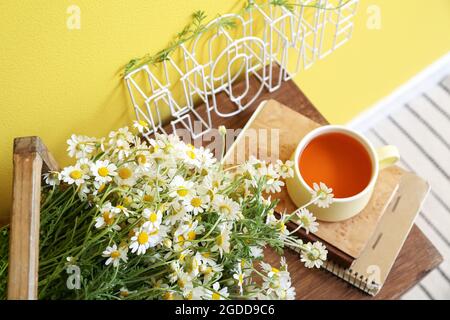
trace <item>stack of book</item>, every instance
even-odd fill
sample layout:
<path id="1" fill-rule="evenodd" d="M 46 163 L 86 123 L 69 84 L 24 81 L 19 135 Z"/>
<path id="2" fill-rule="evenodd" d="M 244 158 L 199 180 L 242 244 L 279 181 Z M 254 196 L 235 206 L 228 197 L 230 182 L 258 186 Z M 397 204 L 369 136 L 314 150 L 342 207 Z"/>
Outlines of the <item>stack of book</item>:
<path id="1" fill-rule="evenodd" d="M 324 266 L 325 269 L 356 287 L 372 295 L 376 295 L 381 289 L 411 228 L 425 198 L 429 190 L 429 186 L 423 179 L 396 166 L 381 171 L 371 200 L 363 211 L 351 219 L 340 222 L 319 222 L 319 232 L 306 234 L 301 228 L 297 235 L 305 241 L 320 241 L 327 246 L 328 253 L 328 259 Z M 267 159 L 278 158 L 284 161 L 289 159 L 300 141 L 307 133 L 319 126 L 317 123 L 272 99 L 261 104 L 242 131 L 227 154 L 225 160 L 227 164 L 236 164 L 247 159 L 252 155 L 260 159 Z M 285 189 L 278 196 L 279 202 L 276 209 L 278 213 L 286 212 L 290 213 L 296 210 Z M 247 136 L 265 140 L 257 142 L 258 148 L 251 148 L 247 146 Z M 262 130 L 266 132 L 270 130 L 277 130 L 275 135 L 269 134 L 257 135 L 254 130 Z M 293 222 L 287 226 L 291 229 L 296 229 L 297 225 Z M 277 139 L 278 144 L 268 140 Z"/>

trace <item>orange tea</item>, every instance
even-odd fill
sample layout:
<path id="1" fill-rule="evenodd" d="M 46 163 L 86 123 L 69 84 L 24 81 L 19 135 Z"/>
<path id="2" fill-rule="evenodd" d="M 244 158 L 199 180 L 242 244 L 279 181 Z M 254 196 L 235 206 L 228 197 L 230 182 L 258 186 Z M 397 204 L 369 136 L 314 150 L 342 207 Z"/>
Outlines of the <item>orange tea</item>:
<path id="1" fill-rule="evenodd" d="M 333 189 L 334 198 L 346 198 L 354 196 L 364 190 L 368 185 L 372 176 L 372 163 L 370 155 L 364 146 L 356 139 L 348 135 L 341 133 L 326 133 L 315 138 L 308 144 L 300 155 L 299 164 L 300 174 L 308 185 L 312 187 L 314 183 L 322 182 Z"/>

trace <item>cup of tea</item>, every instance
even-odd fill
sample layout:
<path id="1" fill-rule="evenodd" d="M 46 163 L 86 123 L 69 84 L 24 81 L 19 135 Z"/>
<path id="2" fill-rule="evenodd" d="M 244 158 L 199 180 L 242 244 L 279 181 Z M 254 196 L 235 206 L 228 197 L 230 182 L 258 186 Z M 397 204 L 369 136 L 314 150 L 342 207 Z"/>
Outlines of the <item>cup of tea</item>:
<path id="1" fill-rule="evenodd" d="M 398 149 L 394 146 L 385 146 L 377 149 L 363 136 L 355 131 L 342 126 L 328 125 L 316 129 L 307 134 L 300 142 L 292 157 L 294 164 L 294 177 L 286 180 L 286 184 L 289 195 L 296 206 L 300 207 L 311 200 L 314 183 L 324 183 L 333 190 L 334 197 L 333 202 L 328 208 L 321 208 L 314 204 L 307 208 L 320 220 L 331 222 L 343 221 L 352 217 L 361 212 L 368 203 L 372 195 L 380 170 L 384 168 L 395 164 L 400 158 Z"/>

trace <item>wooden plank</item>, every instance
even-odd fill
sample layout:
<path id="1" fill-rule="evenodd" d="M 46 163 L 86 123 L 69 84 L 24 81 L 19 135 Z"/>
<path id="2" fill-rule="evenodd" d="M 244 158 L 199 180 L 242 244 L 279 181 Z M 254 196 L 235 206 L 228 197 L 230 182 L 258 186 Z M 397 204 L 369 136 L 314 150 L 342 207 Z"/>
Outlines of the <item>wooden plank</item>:
<path id="1" fill-rule="evenodd" d="M 10 240 L 10 256 L 8 280 L 8 299 L 36 299 L 37 295 L 37 291 L 39 244 L 39 226 L 41 175 L 41 171 L 43 162 L 38 153 L 34 152 L 30 154 L 14 154 L 14 172 L 13 203 L 11 219 Z"/>
<path id="2" fill-rule="evenodd" d="M 394 266 L 382 290 L 375 299 L 398 299 L 423 278 L 427 274 L 442 262 L 442 257 L 437 250 L 418 228 L 414 226 Z M 285 252 L 291 274 L 293 278 L 293 283 L 296 288 L 298 299 L 374 299 L 370 296 L 324 270 L 308 270 L 299 261 L 299 254 L 287 249 Z M 222 118 L 212 113 L 212 120 L 215 127 L 222 125 L 232 129 L 239 129 L 243 128 L 259 104 L 265 100 L 274 99 L 321 124 L 328 124 L 326 120 L 296 85 L 292 80 L 283 83 L 280 89 L 272 93 L 265 90 L 252 105 L 238 116 L 229 118 Z M 221 106 L 221 110 L 233 110 L 235 107 L 225 94 L 221 93 L 217 97 L 217 103 Z M 270 250 L 265 256 L 268 261 L 275 264 L 279 262 L 279 256 Z M 250 91 L 255 93 L 259 84 L 258 80 L 252 77 Z M 243 92 L 244 83 L 239 83 L 232 89 L 237 92 Z M 206 146 L 209 142 L 198 141 Z M 202 113 L 202 106 L 199 107 L 200 113 Z M 170 131 L 168 125 L 166 129 Z M 278 71 L 273 73 L 277 75 Z"/>
<path id="3" fill-rule="evenodd" d="M 58 170 L 59 167 L 53 157 L 38 137 L 23 137 L 14 140 L 13 171 L 13 199 L 10 234 L 10 257 L 8 275 L 8 299 L 37 299 L 39 259 L 39 234 L 40 212 L 40 202 L 42 170 Z"/>

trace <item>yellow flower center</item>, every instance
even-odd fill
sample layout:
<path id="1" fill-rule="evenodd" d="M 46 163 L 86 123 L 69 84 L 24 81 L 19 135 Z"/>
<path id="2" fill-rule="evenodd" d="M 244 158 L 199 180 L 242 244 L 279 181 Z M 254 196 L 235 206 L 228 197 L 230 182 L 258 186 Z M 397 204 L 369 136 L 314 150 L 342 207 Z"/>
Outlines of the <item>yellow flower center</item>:
<path id="1" fill-rule="evenodd" d="M 150 195 L 146 194 L 148 195 L 144 195 L 143 200 L 148 202 L 152 202 L 154 198 L 152 197 L 154 196 Z"/>
<path id="2" fill-rule="evenodd" d="M 204 274 L 208 274 L 212 273 L 212 268 L 211 267 L 207 267 L 204 272 Z"/>
<path id="3" fill-rule="evenodd" d="M 163 295 L 163 299 L 166 300 L 172 300 L 174 299 L 173 294 L 172 292 L 167 292 Z"/>
<path id="4" fill-rule="evenodd" d="M 272 267 L 272 272 L 276 273 L 280 272 L 278 271 L 280 270 L 274 267 Z"/>
<path id="5" fill-rule="evenodd" d="M 109 170 L 105 167 L 102 167 L 98 169 L 98 173 L 101 177 L 105 177 L 109 174 Z"/>
<path id="6" fill-rule="evenodd" d="M 127 290 L 121 290 L 120 293 L 121 296 L 124 297 L 128 297 L 129 295 L 129 291 Z"/>
<path id="7" fill-rule="evenodd" d="M 212 294 L 212 300 L 220 300 L 220 296 L 221 297 L 219 293 L 215 292 Z"/>
<path id="8" fill-rule="evenodd" d="M 100 186 L 98 190 L 98 192 L 102 192 L 105 188 L 106 186 L 107 185 L 104 184 L 100 185 Z"/>
<path id="9" fill-rule="evenodd" d="M 136 158 L 137 163 L 141 165 L 143 165 L 147 163 L 147 160 L 145 156 L 141 154 L 142 155 L 137 155 Z"/>
<path id="10" fill-rule="evenodd" d="M 188 239 L 191 240 L 195 240 L 196 236 L 196 235 L 195 231 L 190 231 L 188 234 Z"/>
<path id="11" fill-rule="evenodd" d="M 149 216 L 149 221 L 153 223 L 156 222 L 158 217 L 156 213 L 154 212 L 152 212 Z"/>
<path id="12" fill-rule="evenodd" d="M 109 211 L 107 211 L 103 212 L 103 216 L 102 214 L 103 219 L 107 225 L 109 225 L 113 224 L 114 220 L 115 219 L 111 216 Z"/>
<path id="13" fill-rule="evenodd" d="M 202 254 L 204 256 L 202 257 L 209 258 L 210 257 L 210 253 L 208 252 L 206 252 Z"/>
<path id="14" fill-rule="evenodd" d="M 128 206 L 129 205 L 132 203 L 132 198 L 128 196 L 126 197 L 124 197 L 123 201 L 124 205 Z"/>
<path id="15" fill-rule="evenodd" d="M 115 251 L 113 251 L 110 256 L 112 257 L 110 258 L 116 259 L 120 256 L 120 252 L 117 250 Z"/>
<path id="16" fill-rule="evenodd" d="M 191 290 L 191 293 L 190 291 L 186 297 L 187 300 L 193 300 L 193 293 Z"/>
<path id="17" fill-rule="evenodd" d="M 156 146 L 150 146 L 149 148 L 149 152 L 151 153 L 155 153 L 159 150 L 159 146 L 155 145 Z"/>
<path id="18" fill-rule="evenodd" d="M 191 205 L 196 208 L 200 207 L 202 204 L 202 199 L 197 197 L 193 198 L 191 201 Z"/>
<path id="19" fill-rule="evenodd" d="M 138 235 L 138 239 L 137 239 L 139 244 L 142 245 L 146 244 L 148 241 L 149 237 L 148 233 L 143 231 L 144 232 L 142 232 Z"/>
<path id="20" fill-rule="evenodd" d="M 300 220 L 302 224 L 306 227 L 309 227 L 310 226 L 310 222 L 308 218 L 306 217 L 302 217 Z"/>
<path id="21" fill-rule="evenodd" d="M 177 190 L 177 194 L 182 197 L 184 197 L 188 194 L 188 190 L 185 188 L 181 188 Z"/>
<path id="22" fill-rule="evenodd" d="M 227 205 L 221 205 L 219 208 L 220 212 L 226 215 L 229 215 L 231 212 L 231 208 Z"/>
<path id="23" fill-rule="evenodd" d="M 178 282 L 178 286 L 181 288 L 184 288 L 186 284 L 184 280 L 182 279 L 178 279 L 177 284 Z"/>
<path id="24" fill-rule="evenodd" d="M 118 174 L 120 178 L 126 180 L 124 179 L 128 179 L 132 176 L 132 172 L 131 169 L 130 169 L 126 167 L 122 167 L 121 169 L 120 167 Z"/>
<path id="25" fill-rule="evenodd" d="M 194 160 L 195 158 L 196 160 L 196 155 L 194 151 L 190 150 L 189 149 L 186 153 L 189 158 Z"/>
<path id="26" fill-rule="evenodd" d="M 82 176 L 82 172 L 79 170 L 74 170 L 70 173 L 70 177 L 75 180 L 80 179 Z"/>

